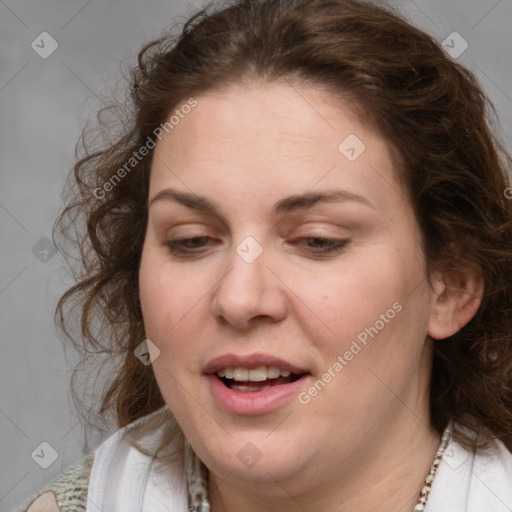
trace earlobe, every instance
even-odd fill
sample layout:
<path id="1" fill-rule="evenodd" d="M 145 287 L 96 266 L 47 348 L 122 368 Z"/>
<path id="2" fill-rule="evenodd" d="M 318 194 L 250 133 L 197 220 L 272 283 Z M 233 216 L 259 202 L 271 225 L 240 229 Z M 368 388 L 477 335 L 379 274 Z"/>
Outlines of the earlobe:
<path id="1" fill-rule="evenodd" d="M 457 332 L 472 319 L 480 306 L 484 290 L 484 281 L 481 269 L 473 266 L 468 266 L 457 270 L 437 272 L 433 281 L 433 301 L 431 305 L 431 313 L 427 332 L 430 337 L 437 340 L 448 338 Z"/>

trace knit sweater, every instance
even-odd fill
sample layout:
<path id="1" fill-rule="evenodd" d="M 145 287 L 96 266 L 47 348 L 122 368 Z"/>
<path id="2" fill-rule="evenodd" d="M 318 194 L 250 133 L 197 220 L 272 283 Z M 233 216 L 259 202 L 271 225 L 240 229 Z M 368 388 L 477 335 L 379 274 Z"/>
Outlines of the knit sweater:
<path id="1" fill-rule="evenodd" d="M 91 452 L 81 460 L 69 467 L 31 497 L 22 508 L 16 512 L 84 512 L 86 508 L 88 486 L 90 473 L 94 462 L 94 452 Z"/>

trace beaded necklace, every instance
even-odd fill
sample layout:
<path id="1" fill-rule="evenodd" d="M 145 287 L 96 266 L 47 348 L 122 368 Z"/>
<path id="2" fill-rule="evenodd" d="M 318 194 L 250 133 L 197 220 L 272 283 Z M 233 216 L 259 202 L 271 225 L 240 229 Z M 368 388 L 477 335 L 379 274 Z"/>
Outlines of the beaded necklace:
<path id="1" fill-rule="evenodd" d="M 435 456 L 433 463 L 425 481 L 425 484 L 422 489 L 417 503 L 412 512 L 423 512 L 425 509 L 428 497 L 430 493 L 431 489 L 437 469 L 442 459 L 443 454 L 451 439 L 453 428 L 453 422 L 450 421 L 443 433 L 440 444 Z"/>

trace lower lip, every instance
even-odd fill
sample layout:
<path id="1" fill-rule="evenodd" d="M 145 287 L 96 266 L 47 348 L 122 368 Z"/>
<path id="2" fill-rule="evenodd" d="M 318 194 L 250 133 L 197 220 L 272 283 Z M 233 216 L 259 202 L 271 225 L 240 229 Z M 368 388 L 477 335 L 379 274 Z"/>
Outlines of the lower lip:
<path id="1" fill-rule="evenodd" d="M 269 413 L 277 409 L 282 406 L 291 399 L 297 396 L 304 384 L 305 375 L 293 382 L 285 384 L 276 385 L 261 391 L 241 392 L 227 387 L 219 378 L 214 375 L 208 375 L 211 393 L 219 406 L 223 409 L 231 413 L 247 415 L 259 415 Z"/>

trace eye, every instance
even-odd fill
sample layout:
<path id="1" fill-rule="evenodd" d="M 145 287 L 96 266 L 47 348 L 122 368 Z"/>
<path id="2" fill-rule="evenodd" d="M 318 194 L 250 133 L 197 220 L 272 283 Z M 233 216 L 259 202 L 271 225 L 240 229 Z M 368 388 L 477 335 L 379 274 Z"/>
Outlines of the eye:
<path id="1" fill-rule="evenodd" d="M 291 244 L 311 253 L 318 255 L 323 255 L 337 253 L 341 252 L 351 240 L 347 239 L 334 239 L 322 237 L 304 237 L 290 242 Z M 185 238 L 169 240 L 165 243 L 170 253 L 175 256 L 180 257 L 194 256 L 202 253 L 214 240 L 208 236 L 196 236 L 198 237 Z"/>
<path id="2" fill-rule="evenodd" d="M 328 254 L 341 252 L 347 245 L 351 241 L 348 239 L 335 239 L 319 237 L 306 237 L 292 241 L 292 245 L 296 245 L 304 247 L 304 249 L 315 254 Z"/>
<path id="3" fill-rule="evenodd" d="M 203 249 L 207 246 L 208 242 L 213 241 L 210 237 L 206 236 L 197 236 L 197 237 L 178 239 L 170 240 L 166 241 L 166 245 L 170 253 L 177 256 L 181 256 L 194 255 L 202 252 L 201 249 Z"/>

